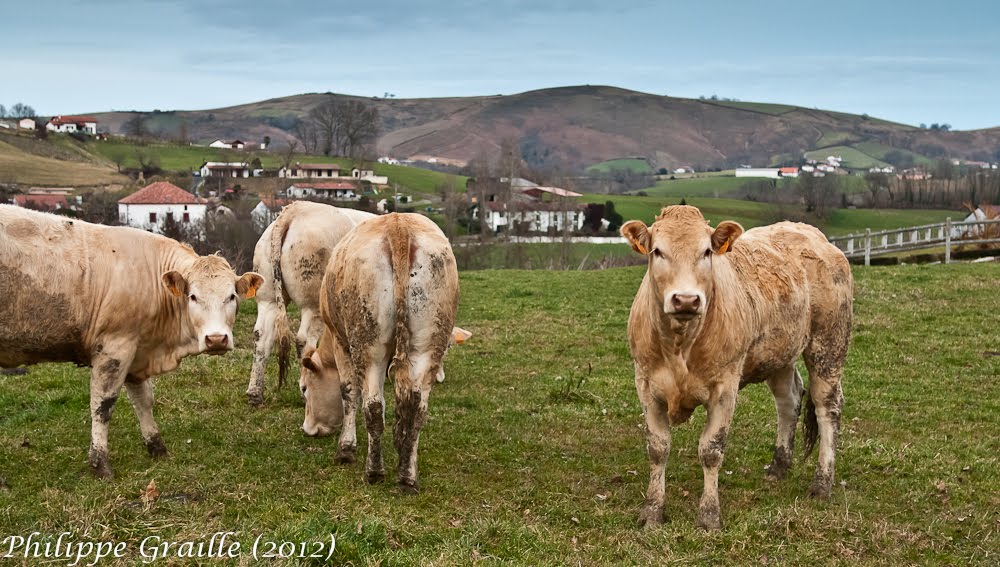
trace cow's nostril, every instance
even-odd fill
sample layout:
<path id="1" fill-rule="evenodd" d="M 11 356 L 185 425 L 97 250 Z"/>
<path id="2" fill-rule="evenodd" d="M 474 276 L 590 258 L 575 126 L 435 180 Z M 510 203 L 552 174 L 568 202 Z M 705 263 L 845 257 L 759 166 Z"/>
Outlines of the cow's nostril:
<path id="1" fill-rule="evenodd" d="M 207 335 L 205 338 L 205 344 L 208 349 L 215 349 L 224 348 L 228 346 L 228 335 L 222 334 L 215 334 L 211 335 Z"/>

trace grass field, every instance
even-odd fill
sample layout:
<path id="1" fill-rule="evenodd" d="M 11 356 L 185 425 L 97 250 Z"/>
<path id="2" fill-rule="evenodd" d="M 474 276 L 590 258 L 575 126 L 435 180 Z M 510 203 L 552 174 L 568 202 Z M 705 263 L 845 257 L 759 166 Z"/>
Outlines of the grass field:
<path id="1" fill-rule="evenodd" d="M 903 149 L 885 145 L 874 142 L 863 142 L 852 145 L 853 147 L 866 154 L 880 160 L 884 160 L 887 153 L 895 151 L 904 155 L 908 155 L 912 157 L 915 165 L 934 165 L 934 161 L 920 154 Z"/>
<path id="2" fill-rule="evenodd" d="M 839 156 L 843 158 L 843 166 L 847 168 L 856 169 L 868 169 L 876 166 L 883 167 L 889 164 L 866 154 L 855 148 L 846 146 L 834 146 L 818 150 L 810 151 L 805 154 L 807 158 L 823 161 L 829 156 Z"/>
<path id="3" fill-rule="evenodd" d="M 816 143 L 816 146 L 821 147 L 834 146 L 850 140 L 855 136 L 849 132 L 833 131 L 825 131 Z"/>
<path id="4" fill-rule="evenodd" d="M 622 170 L 631 171 L 637 173 L 653 173 L 653 169 L 645 159 L 629 158 L 623 158 L 604 161 L 590 166 L 586 168 L 587 174 L 603 173 L 607 173 L 613 170 Z"/>
<path id="5" fill-rule="evenodd" d="M 32 154 L 4 142 L 0 141 L 0 183 L 14 183 L 28 185 L 65 185 L 76 186 L 114 184 L 127 183 L 127 178 L 117 173 L 115 168 L 109 164 L 65 160 Z"/>
<path id="6" fill-rule="evenodd" d="M 216 531 L 232 531 L 244 547 L 240 564 L 255 564 L 248 551 L 255 538 L 303 543 L 337 538 L 333 563 L 387 565 L 497 563 L 530 564 L 846 564 L 995 565 L 1000 544 L 997 485 L 1000 481 L 1000 346 L 990 314 L 1000 310 L 994 283 L 1000 278 L 1000 265 L 955 265 L 857 269 L 854 336 L 845 377 L 846 402 L 833 497 L 825 503 L 805 497 L 816 461 L 799 453 L 788 479 L 776 484 L 762 480 L 774 438 L 775 410 L 767 389 L 757 384 L 741 391 L 720 480 L 724 530 L 706 534 L 693 528 L 702 481 L 696 446 L 705 413 L 675 430 L 667 472 L 666 525 L 648 532 L 635 527 L 648 475 L 642 425 L 625 338 L 627 310 L 644 271 L 634 268 L 592 272 L 496 271 L 463 273 L 459 324 L 476 334 L 448 355 L 446 382 L 434 386 L 420 448 L 421 494 L 405 496 L 391 483 L 371 486 L 362 481 L 362 465 L 333 465 L 335 439 L 307 439 L 299 430 L 304 411 L 295 386 L 269 391 L 265 408 L 251 411 L 244 401 L 254 303 L 243 304 L 236 329 L 237 350 L 224 357 L 194 357 L 157 382 L 156 414 L 171 456 L 156 461 L 145 455 L 135 417 L 122 396 L 111 426 L 111 460 L 118 476 L 112 481 L 94 481 L 86 467 L 88 423 L 87 370 L 67 365 L 38 365 L 26 376 L 0 376 L 0 536 L 71 532 L 71 540 L 127 542 L 126 564 L 136 564 L 138 542 L 152 534 L 169 542 L 206 541 Z M 144 504 L 138 495 L 154 479 L 160 499 Z M 388 450 L 386 466 L 391 471 L 396 457 Z"/>
<path id="7" fill-rule="evenodd" d="M 667 179 L 658 181 L 655 186 L 641 190 L 649 196 L 662 197 L 725 197 L 733 194 L 746 182 L 746 178 L 736 178 L 731 171 L 729 176 L 716 176 L 681 178 L 671 180 Z"/>
<path id="8" fill-rule="evenodd" d="M 797 109 L 798 107 L 790 105 L 768 103 L 733 101 L 713 101 L 702 101 L 712 104 L 774 115 L 780 115 Z"/>

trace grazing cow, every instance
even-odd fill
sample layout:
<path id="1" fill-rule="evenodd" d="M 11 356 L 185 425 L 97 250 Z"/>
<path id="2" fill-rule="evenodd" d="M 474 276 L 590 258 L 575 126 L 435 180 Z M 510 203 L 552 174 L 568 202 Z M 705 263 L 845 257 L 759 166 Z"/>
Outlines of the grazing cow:
<path id="1" fill-rule="evenodd" d="M 232 328 L 240 298 L 252 297 L 263 281 L 261 276 L 251 271 L 238 278 L 226 260 L 218 256 L 198 256 L 191 248 L 165 237 L 130 228 L 102 226 L 0 204 L 0 365 L 8 367 L 41 362 L 71 362 L 92 367 L 90 399 L 92 429 L 89 463 L 97 477 L 113 476 L 108 457 L 108 426 L 117 397 L 124 383 L 138 419 L 143 439 L 151 456 L 167 454 L 152 413 L 153 393 L 150 377 L 175 369 L 184 357 L 200 353 L 221 354 L 233 349 Z"/>
<path id="2" fill-rule="evenodd" d="M 330 434 L 338 425 L 340 402 L 343 406 L 343 421 L 336 462 L 354 462 L 356 447 L 355 413 L 359 404 L 363 404 L 369 438 L 366 477 L 370 484 L 384 479 L 381 443 L 384 426 L 384 382 L 389 371 L 393 374 L 396 405 L 394 440 L 398 455 L 398 482 L 405 491 L 418 492 L 417 453 L 419 433 L 427 418 L 428 397 L 449 344 L 458 303 L 458 281 L 456 263 L 448 241 L 436 224 L 419 214 L 391 214 L 363 222 L 336 247 L 324 277 L 320 302 L 321 315 L 326 329 L 316 349 L 308 349 L 303 358 L 300 381 L 306 405 L 303 429 L 309 435 Z"/>
<path id="3" fill-rule="evenodd" d="M 263 405 L 266 362 L 274 345 L 278 340 L 279 386 L 284 383 L 288 370 L 291 336 L 286 309 L 289 300 L 299 306 L 301 314 L 299 330 L 294 339 L 300 356 L 306 346 L 315 347 L 323 330 L 323 324 L 319 317 L 319 295 L 320 285 L 332 250 L 342 238 L 360 222 L 375 216 L 371 213 L 311 202 L 297 201 L 286 206 L 276 220 L 264 231 L 255 248 L 254 259 L 254 271 L 271 276 L 264 283 L 257 295 L 258 313 L 254 331 L 254 355 L 250 378 L 246 394 L 251 406 Z"/>
<path id="4" fill-rule="evenodd" d="M 626 223 L 620 230 L 636 252 L 648 256 L 648 268 L 631 308 L 628 333 L 637 390 L 645 415 L 651 476 L 639 523 L 648 527 L 664 521 L 664 467 L 671 446 L 670 426 L 685 422 L 698 405 L 706 406 L 708 418 L 698 446 L 705 481 L 696 525 L 708 529 L 721 529 L 717 478 L 739 389 L 749 383 L 765 381 L 775 398 L 778 419 L 777 438 L 768 478 L 782 479 L 792 462 L 792 449 L 802 393 L 802 380 L 793 364 L 803 354 L 809 374 L 806 423 L 806 454 L 810 452 L 818 433 L 820 440 L 819 463 L 809 494 L 827 498 L 833 483 L 835 450 L 843 402 L 841 380 L 850 337 L 852 314 L 852 276 L 846 257 L 815 228 L 804 224 L 784 222 L 743 232 L 741 225 L 727 220 L 712 230 L 697 208 L 686 206 L 665 207 L 650 227 L 637 220 Z"/>

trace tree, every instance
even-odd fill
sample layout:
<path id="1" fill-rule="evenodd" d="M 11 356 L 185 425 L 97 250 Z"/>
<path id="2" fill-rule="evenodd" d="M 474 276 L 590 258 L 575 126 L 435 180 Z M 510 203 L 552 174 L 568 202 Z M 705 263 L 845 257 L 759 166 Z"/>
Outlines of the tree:
<path id="1" fill-rule="evenodd" d="M 337 114 L 343 148 L 343 154 L 353 159 L 361 157 L 370 144 L 374 142 L 378 133 L 378 111 L 376 107 L 367 105 L 359 101 L 351 100 L 340 104 L 337 110 Z"/>
<path id="2" fill-rule="evenodd" d="M 298 140 L 292 139 L 287 142 L 286 150 L 282 155 L 282 166 L 287 169 L 291 164 L 294 158 L 295 153 L 299 142 Z"/>
<path id="3" fill-rule="evenodd" d="M 126 135 L 127 136 L 142 140 L 148 133 L 146 126 L 146 120 L 144 115 L 140 113 L 136 113 L 123 124 L 123 129 Z"/>
<path id="4" fill-rule="evenodd" d="M 1 104 L 0 105 L 0 118 L 6 118 L 7 116 L 7 111 L 5 106 Z"/>
<path id="5" fill-rule="evenodd" d="M 311 133 L 315 140 L 321 145 L 322 153 L 327 156 L 331 155 L 339 144 L 339 138 L 337 108 L 337 104 L 335 100 L 331 100 L 322 103 L 310 111 L 308 116 L 313 130 Z M 307 141 L 303 139 L 303 143 L 307 146 L 309 145 Z"/>
<path id="6" fill-rule="evenodd" d="M 37 116 L 33 108 L 20 102 L 18 102 L 11 107 L 7 112 L 7 117 L 19 119 L 22 118 L 34 118 Z"/>

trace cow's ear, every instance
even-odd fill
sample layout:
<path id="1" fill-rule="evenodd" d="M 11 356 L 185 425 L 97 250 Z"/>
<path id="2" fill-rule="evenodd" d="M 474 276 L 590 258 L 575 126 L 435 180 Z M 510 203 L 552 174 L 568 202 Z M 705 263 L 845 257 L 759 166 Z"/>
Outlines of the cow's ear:
<path id="1" fill-rule="evenodd" d="M 303 353 L 302 365 L 309 370 L 318 375 L 321 373 L 322 362 L 321 361 L 318 350 L 314 348 L 309 348 Z"/>
<path id="2" fill-rule="evenodd" d="M 715 253 L 721 255 L 731 250 L 734 243 L 744 231 L 742 226 L 738 223 L 731 221 L 723 221 L 717 227 L 712 234 L 711 238 L 712 248 Z"/>
<path id="3" fill-rule="evenodd" d="M 260 288 L 264 281 L 261 275 L 254 272 L 247 272 L 240 277 L 236 283 L 236 288 L 237 292 L 242 299 L 246 299 L 253 298 L 256 294 L 257 290 Z"/>
<path id="4" fill-rule="evenodd" d="M 472 333 L 466 330 L 457 327 L 453 327 L 452 336 L 452 342 L 455 344 L 461 345 L 472 336 Z"/>
<path id="5" fill-rule="evenodd" d="M 643 255 L 648 255 L 650 248 L 650 237 L 646 225 L 642 222 L 637 220 L 633 220 L 625 223 L 620 229 L 620 234 L 628 240 L 634 250 Z"/>
<path id="6" fill-rule="evenodd" d="M 187 283 L 184 277 L 177 271 L 170 271 L 162 274 L 161 279 L 166 288 L 176 297 L 183 297 L 187 292 Z"/>

